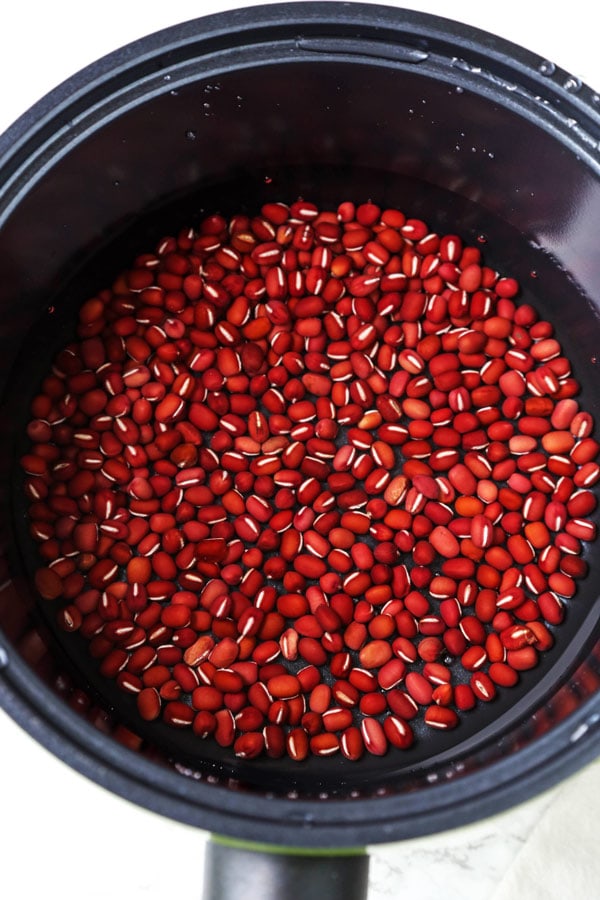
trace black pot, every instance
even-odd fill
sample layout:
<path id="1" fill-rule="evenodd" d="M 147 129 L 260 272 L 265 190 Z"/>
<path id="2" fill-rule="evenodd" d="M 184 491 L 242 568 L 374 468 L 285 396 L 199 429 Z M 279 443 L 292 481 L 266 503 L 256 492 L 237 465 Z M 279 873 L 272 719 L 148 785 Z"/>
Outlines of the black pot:
<path id="1" fill-rule="evenodd" d="M 214 748 L 205 755 L 157 727 L 136 740 L 129 709 L 100 682 L 83 651 L 64 648 L 30 589 L 34 555 L 27 536 L 17 468 L 28 402 L 52 354 L 67 334 L 73 306 L 104 284 L 139 249 L 206 210 L 254 209 L 267 199 L 307 198 L 325 206 L 349 197 L 403 207 L 441 230 L 458 222 L 467 241 L 484 235 L 489 244 L 489 263 L 520 278 L 525 298 L 553 322 L 568 357 L 575 360 L 587 410 L 599 416 L 600 260 L 596 247 L 600 213 L 600 103 L 598 97 L 519 47 L 449 20 L 373 5 L 318 2 L 258 7 L 197 20 L 151 35 L 93 64 L 44 98 L 0 138 L 0 294 L 4 320 L 0 331 L 2 544 L 0 603 L 0 703 L 25 729 L 67 763 L 114 792 L 163 815 L 239 839 L 306 848 L 351 848 L 431 833 L 498 812 L 558 782 L 596 756 L 599 750 L 600 674 L 598 544 L 585 551 L 591 572 L 571 605 L 558 647 L 524 683 L 522 692 L 497 702 L 474 725 L 440 742 L 434 755 L 382 758 L 349 765 L 345 760 L 312 761 L 299 767 L 284 762 L 244 763 Z M 365 879 L 346 863 L 347 878 Z"/>

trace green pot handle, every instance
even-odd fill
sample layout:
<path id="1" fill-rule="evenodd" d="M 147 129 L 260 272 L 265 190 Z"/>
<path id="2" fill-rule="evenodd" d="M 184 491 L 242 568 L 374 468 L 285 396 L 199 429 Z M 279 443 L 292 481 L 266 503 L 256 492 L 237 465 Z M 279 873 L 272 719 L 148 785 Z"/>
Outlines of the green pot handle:
<path id="1" fill-rule="evenodd" d="M 363 850 L 333 850 L 324 852 L 257 844 L 213 836 L 207 844 L 205 856 L 205 874 L 203 900 L 310 900 L 367 900 L 369 858 Z"/>

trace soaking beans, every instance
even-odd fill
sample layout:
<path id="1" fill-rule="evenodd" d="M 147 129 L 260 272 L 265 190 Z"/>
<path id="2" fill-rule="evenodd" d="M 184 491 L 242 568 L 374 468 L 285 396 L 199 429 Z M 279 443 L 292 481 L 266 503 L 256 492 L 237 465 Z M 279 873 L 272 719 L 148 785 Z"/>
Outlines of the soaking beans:
<path id="1" fill-rule="evenodd" d="M 196 227 L 165 238 L 81 307 L 75 337 L 56 356 L 31 405 L 28 452 L 21 458 L 31 537 L 40 545 L 35 585 L 42 602 L 54 605 L 61 629 L 80 633 L 102 675 L 136 698 L 140 719 L 190 730 L 243 758 L 382 755 L 412 746 L 415 720 L 424 723 L 424 734 L 460 727 L 461 717 L 519 683 L 553 645 L 586 568 L 584 545 L 596 539 L 594 488 L 600 476 L 592 418 L 577 401 L 580 388 L 551 324 L 519 298 L 519 283 L 486 265 L 480 247 L 466 245 L 458 234 L 439 235 L 399 210 L 347 201 L 332 211 L 301 201 L 266 203 L 257 214 L 209 215 Z"/>

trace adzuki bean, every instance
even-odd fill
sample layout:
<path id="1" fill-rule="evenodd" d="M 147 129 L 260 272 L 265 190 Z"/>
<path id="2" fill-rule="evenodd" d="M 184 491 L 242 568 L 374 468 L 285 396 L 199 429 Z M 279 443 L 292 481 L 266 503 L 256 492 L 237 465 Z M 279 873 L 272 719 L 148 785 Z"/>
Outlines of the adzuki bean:
<path id="1" fill-rule="evenodd" d="M 103 675 L 135 698 L 140 719 L 190 729 L 199 740 L 213 739 L 242 759 L 344 755 L 349 761 L 408 749 L 416 739 L 409 721 L 422 720 L 424 733 L 459 728 L 461 716 L 512 686 L 552 647 L 586 570 L 584 543 L 596 539 L 595 513 L 600 469 L 592 418 L 578 402 L 579 387 L 553 329 L 529 304 L 518 304 L 519 283 L 485 266 L 480 246 L 467 246 L 458 234 L 438 235 L 424 222 L 375 204 L 346 201 L 333 211 L 300 201 L 266 203 L 257 215 L 208 215 L 194 228 L 164 238 L 81 307 L 75 336 L 56 356 L 31 405 L 27 451 L 21 459 L 31 538 L 39 544 L 40 564 L 33 579 L 42 603 L 56 604 L 58 625 L 66 632 L 81 632 Z"/>

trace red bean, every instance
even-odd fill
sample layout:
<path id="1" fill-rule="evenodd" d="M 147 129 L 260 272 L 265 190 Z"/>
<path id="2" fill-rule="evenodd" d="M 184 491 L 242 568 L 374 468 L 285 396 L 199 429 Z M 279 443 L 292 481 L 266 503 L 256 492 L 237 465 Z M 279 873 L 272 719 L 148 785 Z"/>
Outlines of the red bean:
<path id="1" fill-rule="evenodd" d="M 412 698 L 419 704 L 425 706 L 431 703 L 433 689 L 431 685 L 419 672 L 411 671 L 406 675 L 405 682 L 407 690 Z"/>
<path id="2" fill-rule="evenodd" d="M 474 708 L 476 704 L 476 697 L 473 690 L 469 684 L 459 684 L 455 686 L 454 697 L 454 701 L 458 710 L 463 711 L 469 710 Z"/>
<path id="3" fill-rule="evenodd" d="M 459 722 L 459 718 L 455 711 L 447 707 L 438 706 L 434 705 L 427 708 L 424 715 L 424 721 L 431 728 L 439 730 L 447 730 L 455 728 Z"/>
<path id="4" fill-rule="evenodd" d="M 361 721 L 361 732 L 365 748 L 370 754 L 378 756 L 383 756 L 387 752 L 388 742 L 384 729 L 377 719 L 367 716 Z"/>
<path id="5" fill-rule="evenodd" d="M 388 715 L 383 722 L 383 730 L 390 744 L 400 749 L 407 749 L 412 746 L 414 739 L 414 733 L 408 722 L 396 715 Z"/>
<path id="6" fill-rule="evenodd" d="M 503 687 L 513 687 L 518 683 L 519 679 L 518 672 L 508 664 L 500 661 L 496 661 L 491 664 L 489 668 L 489 676 L 494 683 Z"/>
<path id="7" fill-rule="evenodd" d="M 458 714 L 518 683 L 518 672 L 533 667 L 555 641 L 546 624 L 558 627 L 586 569 L 583 544 L 596 538 L 594 487 L 600 480 L 592 418 L 574 398 L 580 389 L 550 325 L 517 299 L 518 283 L 486 266 L 478 247 L 464 247 L 458 235 L 436 235 L 422 221 L 369 202 L 324 212 L 305 200 L 290 204 L 268 202 L 257 216 L 210 217 L 137 260 L 107 293 L 82 305 L 79 338 L 59 353 L 31 406 L 30 447 L 21 459 L 32 537 L 40 546 L 40 563 L 33 581 L 40 598 L 61 603 L 57 621 L 66 632 L 79 630 L 108 678 L 136 697 L 140 714 L 215 740 L 241 758 L 344 754 L 349 760 L 411 746 L 414 736 L 406 721 L 420 715 L 432 729 L 456 727 Z M 439 657 L 448 652 L 469 676 L 469 684 L 460 683 Z"/>
<path id="8" fill-rule="evenodd" d="M 300 683 L 296 677 L 292 675 L 281 674 L 273 677 L 267 683 L 267 688 L 272 696 L 278 698 L 289 698 L 297 696 L 301 691 L 301 687 Z"/>
<path id="9" fill-rule="evenodd" d="M 233 745 L 233 750 L 236 756 L 245 759 L 252 759 L 260 755 L 263 751 L 265 747 L 265 740 L 262 732 L 248 731 L 236 738 Z"/>
<path id="10" fill-rule="evenodd" d="M 161 701 L 157 690 L 152 687 L 147 687 L 142 689 L 137 696 L 137 707 L 141 717 L 148 722 L 158 718 L 161 708 Z"/>
<path id="11" fill-rule="evenodd" d="M 226 747 L 230 746 L 234 743 L 235 735 L 235 724 L 233 716 L 229 709 L 220 709 L 215 714 L 216 725 L 214 733 L 215 739 L 221 747 Z"/>
<path id="12" fill-rule="evenodd" d="M 352 726 L 342 732 L 339 742 L 340 749 L 343 755 L 348 759 L 353 760 L 357 760 L 361 758 L 364 752 L 364 742 L 359 728 Z"/>
<path id="13" fill-rule="evenodd" d="M 472 674 L 470 681 L 470 687 L 477 698 L 485 702 L 493 700 L 496 695 L 496 691 L 492 679 L 485 672 L 481 672 Z"/>
<path id="14" fill-rule="evenodd" d="M 49 600 L 55 600 L 62 594 L 63 586 L 61 578 L 51 568 L 41 568 L 36 571 L 35 580 L 36 588 L 43 598 Z"/>

